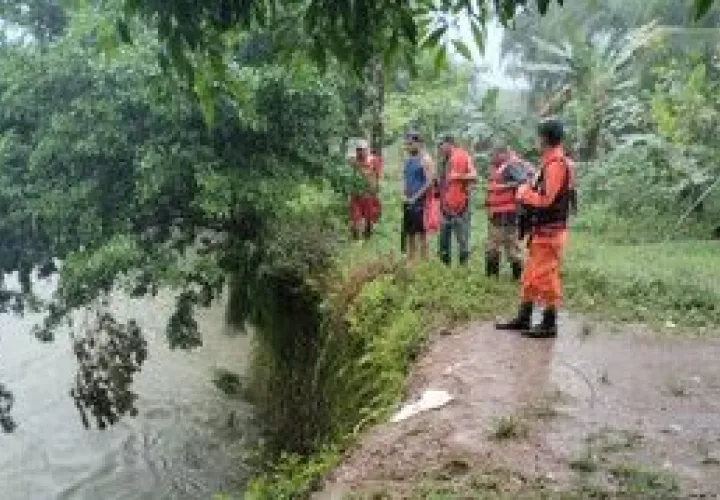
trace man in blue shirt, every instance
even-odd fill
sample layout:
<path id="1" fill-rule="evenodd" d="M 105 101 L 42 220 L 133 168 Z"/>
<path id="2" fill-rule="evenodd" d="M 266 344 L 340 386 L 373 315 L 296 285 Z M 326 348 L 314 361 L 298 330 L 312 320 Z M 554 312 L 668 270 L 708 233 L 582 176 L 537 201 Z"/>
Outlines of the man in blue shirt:
<path id="1" fill-rule="evenodd" d="M 407 242 L 407 253 L 409 262 L 415 262 L 418 248 L 420 246 L 420 260 L 427 260 L 429 254 L 427 236 L 425 225 L 424 214 L 427 196 L 434 177 L 434 167 L 432 159 L 425 149 L 420 133 L 412 132 L 405 135 L 405 146 L 408 156 L 405 161 L 403 176 L 403 217 L 402 230 Z"/>

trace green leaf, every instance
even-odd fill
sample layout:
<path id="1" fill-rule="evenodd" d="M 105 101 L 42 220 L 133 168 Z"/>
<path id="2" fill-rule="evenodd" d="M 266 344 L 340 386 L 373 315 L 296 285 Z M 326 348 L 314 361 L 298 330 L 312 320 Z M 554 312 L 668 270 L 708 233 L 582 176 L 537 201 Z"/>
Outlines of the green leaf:
<path id="1" fill-rule="evenodd" d="M 472 55 L 470 50 L 465 43 L 460 40 L 453 40 L 452 42 L 454 47 L 456 51 L 469 61 L 472 61 Z"/>
<path id="2" fill-rule="evenodd" d="M 445 24 L 436 29 L 427 37 L 423 43 L 423 47 L 430 48 L 438 46 L 440 40 L 447 31 L 448 26 Z"/>
<path id="3" fill-rule="evenodd" d="M 550 1 L 551 0 L 537 0 L 537 4 L 539 13 L 544 16 L 547 12 Z"/>
<path id="4" fill-rule="evenodd" d="M 131 44 L 132 40 L 127 23 L 122 19 L 117 19 L 117 30 L 121 41 L 126 44 Z"/>
<path id="5" fill-rule="evenodd" d="M 694 6 L 695 14 L 695 19 L 698 20 L 707 14 L 707 13 L 712 6 L 715 0 L 695 0 Z"/>
<path id="6" fill-rule="evenodd" d="M 479 21 L 474 18 L 471 22 L 471 30 L 473 37 L 474 41 L 479 52 L 484 52 L 485 34 L 483 28 Z"/>
<path id="7" fill-rule="evenodd" d="M 434 59 L 434 65 L 437 71 L 447 69 L 449 65 L 448 62 L 446 50 L 442 47 L 438 47 Z"/>
<path id="8" fill-rule="evenodd" d="M 104 22 L 99 23 L 97 31 L 98 45 L 101 52 L 106 55 L 111 56 L 115 54 L 117 50 L 117 32 L 113 28 L 111 22 Z"/>
<path id="9" fill-rule="evenodd" d="M 401 24 L 404 36 L 414 45 L 417 41 L 418 29 L 413 17 L 410 13 L 403 13 L 401 19 Z"/>
<path id="10" fill-rule="evenodd" d="M 170 61 L 168 57 L 165 53 L 159 51 L 158 56 L 158 63 L 160 67 L 163 72 L 168 72 L 170 68 Z"/>

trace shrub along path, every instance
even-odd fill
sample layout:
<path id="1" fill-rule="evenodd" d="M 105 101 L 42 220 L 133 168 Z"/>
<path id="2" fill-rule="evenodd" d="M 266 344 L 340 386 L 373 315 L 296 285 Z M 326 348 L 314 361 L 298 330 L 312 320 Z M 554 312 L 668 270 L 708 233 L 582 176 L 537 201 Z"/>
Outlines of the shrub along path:
<path id="1" fill-rule="evenodd" d="M 713 499 L 720 491 L 720 339 L 681 338 L 654 334 L 640 326 L 609 327 L 565 316 L 560 337 L 557 341 L 535 341 L 495 331 L 490 324 L 475 324 L 434 340 L 416 366 L 409 384 L 408 399 L 416 398 L 426 389 L 447 389 L 456 399 L 448 405 L 395 424 L 383 424 L 370 431 L 329 478 L 323 492 L 317 498 L 345 498 L 349 493 L 360 498 L 685 498 L 697 493 Z M 611 331 L 622 327 L 622 336 Z"/>

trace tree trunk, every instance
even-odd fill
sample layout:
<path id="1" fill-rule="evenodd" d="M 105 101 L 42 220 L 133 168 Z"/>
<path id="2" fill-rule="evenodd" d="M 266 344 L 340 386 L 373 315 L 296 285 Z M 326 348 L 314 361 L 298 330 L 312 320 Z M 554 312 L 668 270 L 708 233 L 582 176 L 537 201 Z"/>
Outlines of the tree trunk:
<path id="1" fill-rule="evenodd" d="M 384 144 L 384 124 L 383 119 L 385 91 L 384 70 L 382 62 L 378 57 L 370 63 L 368 70 L 368 89 L 370 109 L 370 141 L 371 149 L 381 155 Z"/>

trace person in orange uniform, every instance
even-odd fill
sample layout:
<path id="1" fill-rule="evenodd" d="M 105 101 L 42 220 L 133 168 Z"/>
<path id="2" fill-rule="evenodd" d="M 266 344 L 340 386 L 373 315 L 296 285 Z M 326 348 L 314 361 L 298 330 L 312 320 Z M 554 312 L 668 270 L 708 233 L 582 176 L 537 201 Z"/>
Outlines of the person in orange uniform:
<path id="1" fill-rule="evenodd" d="M 511 265 L 513 278 L 517 280 L 521 278 L 523 256 L 518 235 L 518 207 L 516 197 L 516 193 L 518 186 L 518 180 L 512 179 L 510 175 L 512 169 L 522 169 L 517 174 L 522 178 L 526 178 L 534 173 L 534 169 L 515 152 L 506 146 L 495 147 L 491 168 L 485 205 L 488 211 L 488 233 L 486 251 L 486 276 L 491 277 L 498 277 L 500 272 L 501 251 L 504 251 Z"/>
<path id="2" fill-rule="evenodd" d="M 557 336 L 557 310 L 562 300 L 561 265 L 568 235 L 567 225 L 572 203 L 573 173 L 563 146 L 564 132 L 562 123 L 555 119 L 547 119 L 538 126 L 538 136 L 542 158 L 541 169 L 533 185 L 525 183 L 517 189 L 517 199 L 528 213 L 530 229 L 528 245 L 529 253 L 522 276 L 521 303 L 517 316 L 509 322 L 495 325 L 498 330 L 519 330 L 525 336 L 536 338 L 551 338 Z M 541 323 L 535 326 L 530 325 L 535 303 L 545 306 Z"/>
<path id="3" fill-rule="evenodd" d="M 365 180 L 365 187 L 351 196 L 350 205 L 351 230 L 354 239 L 359 239 L 361 232 L 366 240 L 371 236 L 374 224 L 378 222 L 381 212 L 381 205 L 378 195 L 380 181 L 382 177 L 382 160 L 379 156 L 370 153 L 368 142 L 363 140 L 357 144 L 355 157 L 353 161 L 353 165 Z"/>
<path id="4" fill-rule="evenodd" d="M 452 136 L 446 136 L 440 145 L 441 152 L 446 159 L 446 167 L 444 175 L 439 180 L 439 188 L 441 200 L 442 219 L 439 238 L 439 251 L 441 261 L 447 265 L 451 265 L 452 255 L 451 257 L 452 234 L 454 231 L 458 245 L 458 261 L 461 266 L 467 264 L 469 257 L 469 245 L 470 217 L 472 208 L 470 204 L 470 190 L 472 185 L 477 179 L 477 173 L 470 155 L 466 150 L 458 146 Z"/>

